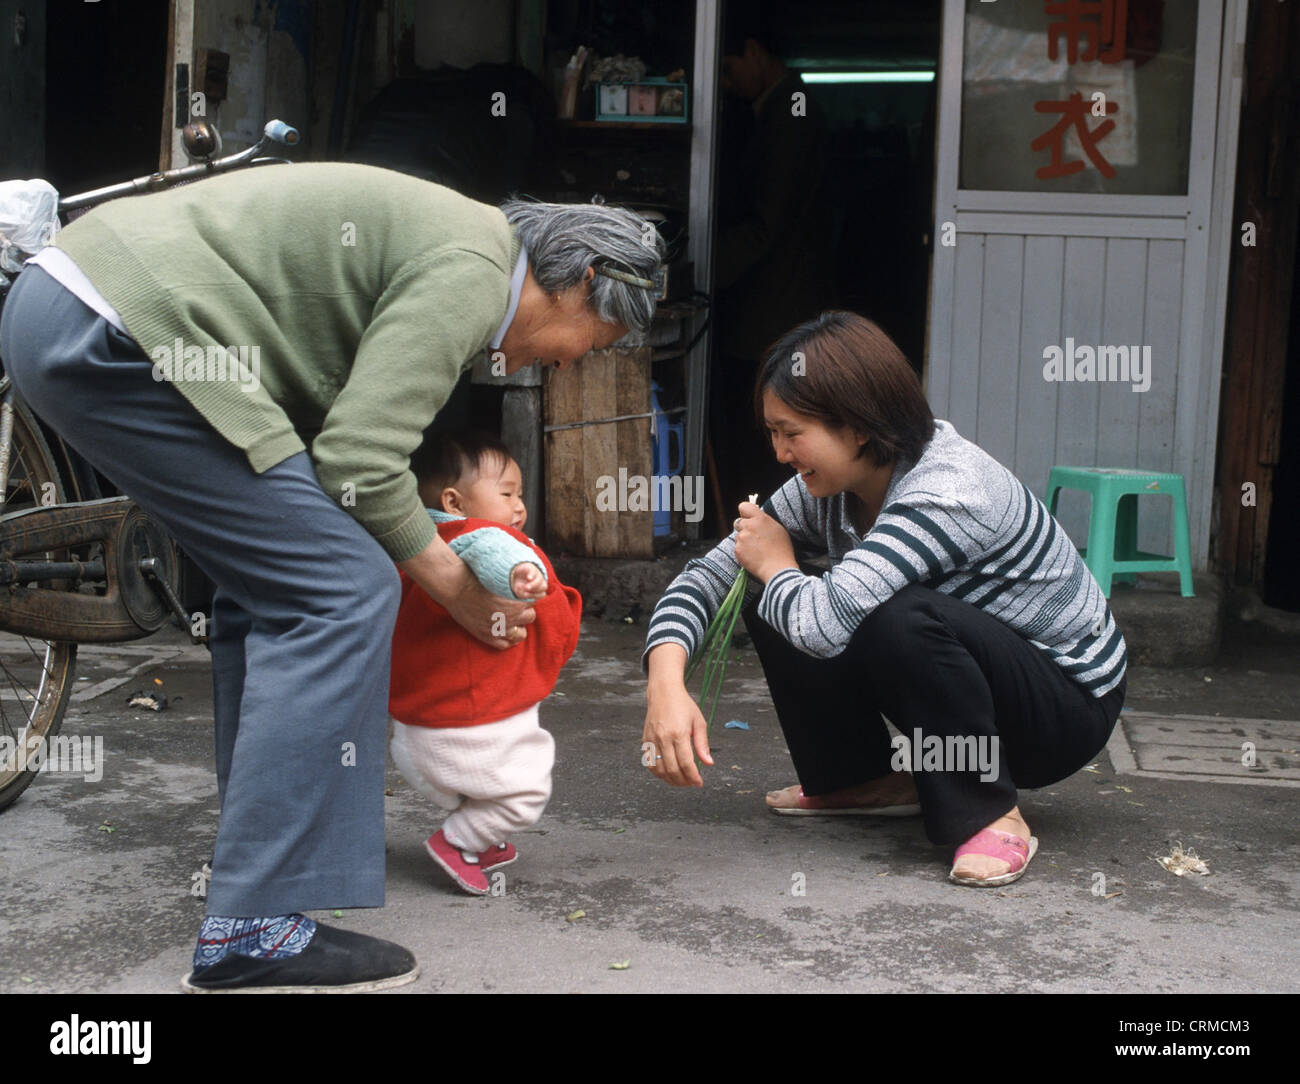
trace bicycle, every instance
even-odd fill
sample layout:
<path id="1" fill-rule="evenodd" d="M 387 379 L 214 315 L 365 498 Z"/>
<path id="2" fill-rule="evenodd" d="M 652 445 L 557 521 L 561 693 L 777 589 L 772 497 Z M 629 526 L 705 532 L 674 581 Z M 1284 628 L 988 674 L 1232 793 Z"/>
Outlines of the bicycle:
<path id="1" fill-rule="evenodd" d="M 0 634 L 0 695 L 0 811 L 10 806 L 35 779 L 51 739 L 58 733 L 73 687 L 78 643 L 124 643 L 153 634 L 173 615 L 189 628 L 192 623 L 178 596 L 179 549 L 163 527 L 126 496 L 104 496 L 94 470 L 17 398 L 0 360 Z M 271 120 L 253 147 L 222 158 L 220 133 L 204 122 L 191 122 L 183 132 L 184 145 L 194 163 L 58 200 L 59 217 L 118 197 L 160 190 L 237 168 L 289 161 L 263 153 L 271 143 L 291 147 L 299 142 L 299 131 L 279 120 Z M 0 308 L 11 280 L 0 271 Z M 207 640 L 190 629 L 196 643 Z"/>

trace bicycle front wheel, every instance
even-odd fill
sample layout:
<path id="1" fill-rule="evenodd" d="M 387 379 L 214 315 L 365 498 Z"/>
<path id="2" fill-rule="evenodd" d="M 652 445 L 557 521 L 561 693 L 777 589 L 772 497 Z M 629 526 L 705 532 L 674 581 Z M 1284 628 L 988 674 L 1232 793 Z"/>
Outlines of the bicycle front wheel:
<path id="1" fill-rule="evenodd" d="M 51 739 L 59 730 L 75 679 L 76 643 L 43 641 L 31 637 L 0 633 L 0 811 L 11 805 L 34 780 L 41 767 Z M 0 435 L 8 430 L 8 472 L 4 493 L 3 514 L 64 501 L 67 495 L 57 463 L 33 414 L 8 392 L 8 378 L 0 375 L 0 411 L 11 414 L 9 420 L 0 415 Z M 0 589 L 0 609 L 5 605 L 5 596 L 23 590 L 50 590 L 49 585 L 14 584 Z M 3 523 L 0 519 L 0 555 L 5 552 Z M 59 553 L 45 554 L 47 560 L 61 560 Z M 0 460 L 6 449 L 0 446 Z"/>

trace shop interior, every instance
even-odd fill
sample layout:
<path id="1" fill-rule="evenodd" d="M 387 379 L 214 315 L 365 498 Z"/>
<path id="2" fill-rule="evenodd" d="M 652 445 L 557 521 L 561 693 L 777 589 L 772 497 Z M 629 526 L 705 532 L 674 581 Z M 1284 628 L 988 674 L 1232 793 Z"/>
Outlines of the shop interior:
<path id="1" fill-rule="evenodd" d="M 491 34 L 486 29 L 492 6 L 478 5 L 481 35 L 468 34 L 463 18 L 422 55 L 418 10 L 415 47 L 397 62 L 394 78 L 360 105 L 341 156 L 415 173 L 491 202 L 516 193 L 551 201 L 599 199 L 632 207 L 654 219 L 670 247 L 664 330 L 655 334 L 652 377 L 666 445 L 679 440 L 687 412 L 691 347 L 712 320 L 710 378 L 715 394 L 745 401 L 749 386 L 734 386 L 729 370 L 716 366 L 718 302 L 744 310 L 746 297 L 699 274 L 689 261 L 691 221 L 711 224 L 717 245 L 745 199 L 746 143 L 755 138 L 752 102 L 724 92 L 714 118 L 714 193 L 708 215 L 692 214 L 692 171 L 707 169 L 691 130 L 700 121 L 690 97 L 693 64 L 700 51 L 694 0 L 669 0 L 651 5 L 624 0 L 568 0 L 531 12 L 520 7 Z M 755 31 L 774 57 L 805 78 L 806 108 L 822 126 L 820 182 L 807 196 L 795 181 L 795 200 L 815 199 L 821 207 L 810 242 L 822 253 L 817 310 L 844 306 L 870 315 L 891 332 L 920 371 L 924 340 L 940 4 L 893 2 L 728 4 L 720 26 L 718 72 L 725 70 L 727 50 Z M 767 452 L 761 445 L 706 442 L 701 471 L 709 477 L 710 528 L 729 518 L 736 494 L 723 491 L 719 477 L 738 476 Z M 502 388 L 465 379 L 454 414 L 485 427 L 500 427 Z M 630 78 L 660 85 L 658 113 L 638 112 L 636 100 L 602 100 L 602 84 Z M 493 115 L 479 104 L 495 91 L 505 92 L 505 115 Z M 681 521 L 658 535 L 660 549 L 686 527 Z M 662 447 L 653 460 L 671 466 L 677 449 Z M 788 162 L 801 176 L 812 172 L 809 161 Z M 816 312 L 792 309 L 792 323 Z"/>
<path id="2" fill-rule="evenodd" d="M 655 220 L 672 251 L 661 324 L 653 339 L 646 382 L 652 382 L 655 434 L 650 468 L 695 470 L 706 477 L 707 513 L 691 524 L 678 512 L 656 521 L 652 547 L 623 555 L 650 556 L 683 537 L 717 535 L 733 515 L 739 476 L 754 471 L 754 446 L 705 440 L 693 460 L 682 449 L 693 411 L 700 431 L 712 432 L 697 370 L 703 367 L 716 395 L 744 403 L 747 390 L 723 365 L 719 321 L 746 298 L 718 282 L 716 254 L 743 201 L 755 122 L 753 104 L 722 88 L 706 117 L 694 101 L 700 57 L 709 57 L 720 85 L 737 35 L 758 25 L 770 53 L 803 78 L 809 109 L 824 125 L 818 223 L 823 306 L 849 308 L 876 319 L 923 372 L 932 220 L 935 115 L 941 0 L 819 0 L 722 4 L 716 24 L 701 19 L 695 0 L 368 0 L 265 5 L 253 0 L 187 0 L 193 12 L 193 47 L 229 59 L 230 85 L 210 106 L 230 149 L 239 149 L 238 123 L 278 114 L 304 130 L 298 159 L 344 158 L 404 170 L 492 202 L 513 194 L 558 201 L 601 199 L 635 208 Z M 177 111 L 158 107 L 177 96 L 169 56 L 174 4 L 166 0 L 103 0 L 99 3 L 0 0 L 0 21 L 26 42 L 4 79 L 13 108 L 0 133 L 5 175 L 42 175 L 66 193 L 152 172 L 169 143 Z M 1290 366 L 1269 542 L 1270 597 L 1297 606 L 1295 563 L 1284 559 L 1294 533 L 1296 474 L 1285 465 L 1296 442 L 1295 365 Z M 449 414 L 499 431 L 510 389 L 465 377 Z M 697 268 L 700 223 L 712 232 L 713 276 Z M 545 484 L 538 482 L 536 524 L 547 519 Z M 701 37 L 703 26 L 717 36 L 716 60 Z M 536 427 L 544 430 L 543 408 L 534 405 Z M 1291 328 L 1292 358 L 1300 335 Z M 489 108 L 498 93 L 505 109 Z"/>

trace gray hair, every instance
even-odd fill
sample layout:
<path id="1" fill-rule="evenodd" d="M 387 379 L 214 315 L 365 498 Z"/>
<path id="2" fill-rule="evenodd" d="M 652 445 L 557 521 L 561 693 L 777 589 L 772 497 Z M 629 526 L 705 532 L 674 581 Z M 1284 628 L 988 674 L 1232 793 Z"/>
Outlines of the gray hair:
<path id="1" fill-rule="evenodd" d="M 596 269 L 588 302 L 602 322 L 625 326 L 629 331 L 628 339 L 635 340 L 648 334 L 655 308 L 654 289 L 602 273 L 603 270 L 652 281 L 665 256 L 665 244 L 652 223 L 626 209 L 595 202 L 588 204 L 560 204 L 510 199 L 500 206 L 528 253 L 530 267 L 538 285 L 549 293 L 562 292 L 584 281 L 588 266 Z"/>

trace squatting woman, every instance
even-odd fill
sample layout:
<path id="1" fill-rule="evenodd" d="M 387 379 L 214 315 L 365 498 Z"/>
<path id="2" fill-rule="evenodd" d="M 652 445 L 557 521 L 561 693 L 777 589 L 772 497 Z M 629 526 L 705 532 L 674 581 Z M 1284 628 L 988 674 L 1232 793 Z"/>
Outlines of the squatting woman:
<path id="1" fill-rule="evenodd" d="M 763 506 L 741 503 L 734 533 L 683 571 L 656 606 L 647 638 L 647 711 L 643 740 L 655 744 L 651 772 L 671 785 L 703 785 L 692 753 L 711 766 L 704 718 L 684 686 L 684 667 L 741 567 L 752 575 L 745 613 L 800 783 L 768 794 L 767 805 L 780 814 L 921 814 L 931 842 L 956 848 L 950 879 L 959 884 L 995 887 L 1020 878 L 1038 846 L 1020 809 L 1019 789 L 1043 787 L 1073 774 L 1098 754 L 1112 731 L 1125 696 L 1126 646 L 1101 590 L 1059 524 L 1011 472 L 931 412 L 914 371 L 892 341 L 873 323 L 849 312 L 828 312 L 791 330 L 770 349 L 755 384 L 755 409 L 770 435 L 776 458 L 797 472 Z M 908 738 L 914 755 L 901 758 L 881 715 Z M 799 561 L 821 556 L 831 567 L 821 575 L 805 575 Z"/>

